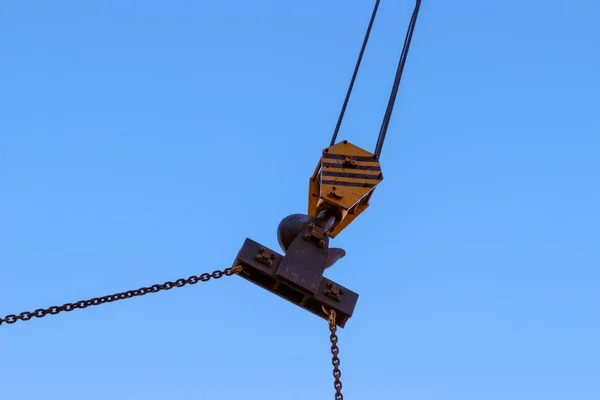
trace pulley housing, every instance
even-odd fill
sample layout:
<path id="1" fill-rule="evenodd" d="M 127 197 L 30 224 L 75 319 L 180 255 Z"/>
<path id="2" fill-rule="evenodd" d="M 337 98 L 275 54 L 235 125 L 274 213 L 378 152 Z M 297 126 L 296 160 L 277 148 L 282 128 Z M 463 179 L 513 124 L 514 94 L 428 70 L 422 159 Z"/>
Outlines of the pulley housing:
<path id="1" fill-rule="evenodd" d="M 383 178 L 379 161 L 375 155 L 345 140 L 323 150 L 322 154 L 316 169 L 309 182 L 308 215 L 316 217 L 323 211 L 327 210 L 336 214 L 336 221 L 328 234 L 333 238 L 338 234 L 369 206 L 369 201 L 375 188 Z"/>

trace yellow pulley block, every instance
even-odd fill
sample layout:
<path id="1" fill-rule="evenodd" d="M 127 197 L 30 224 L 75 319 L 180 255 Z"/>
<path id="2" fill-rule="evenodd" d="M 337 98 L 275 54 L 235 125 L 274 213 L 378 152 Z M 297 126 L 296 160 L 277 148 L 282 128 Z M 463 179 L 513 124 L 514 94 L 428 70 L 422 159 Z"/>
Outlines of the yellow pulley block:
<path id="1" fill-rule="evenodd" d="M 369 201 L 377 184 L 383 179 L 380 163 L 375 155 L 344 140 L 323 150 L 322 155 L 309 183 L 308 215 L 316 217 L 322 212 L 326 210 L 335 214 L 336 218 L 334 226 L 329 229 L 329 236 L 333 238 L 338 234 L 369 206 Z"/>

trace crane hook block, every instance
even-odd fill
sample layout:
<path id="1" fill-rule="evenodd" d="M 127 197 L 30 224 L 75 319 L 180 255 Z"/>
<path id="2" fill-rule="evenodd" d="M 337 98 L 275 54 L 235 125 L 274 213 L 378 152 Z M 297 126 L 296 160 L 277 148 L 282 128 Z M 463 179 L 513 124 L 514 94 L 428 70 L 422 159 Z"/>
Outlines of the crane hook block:
<path id="1" fill-rule="evenodd" d="M 285 218 L 279 227 L 280 244 L 284 251 L 284 256 L 248 238 L 245 241 L 234 262 L 234 266 L 241 265 L 243 269 L 239 276 L 327 320 L 328 316 L 325 310 L 336 310 L 336 324 L 343 328 L 353 312 L 358 299 L 358 294 L 324 277 L 322 272 L 346 254 L 342 249 L 329 248 L 329 234 L 327 229 L 322 226 L 319 219 L 300 214 L 295 214 Z M 293 237 L 290 232 L 296 233 Z"/>
<path id="2" fill-rule="evenodd" d="M 329 236 L 333 238 L 338 234 L 369 206 L 369 201 L 375 188 L 383 178 L 379 161 L 375 155 L 344 140 L 323 150 L 320 160 L 309 182 L 308 215 L 315 217 L 325 210 L 336 214 L 336 223 L 330 230 Z"/>

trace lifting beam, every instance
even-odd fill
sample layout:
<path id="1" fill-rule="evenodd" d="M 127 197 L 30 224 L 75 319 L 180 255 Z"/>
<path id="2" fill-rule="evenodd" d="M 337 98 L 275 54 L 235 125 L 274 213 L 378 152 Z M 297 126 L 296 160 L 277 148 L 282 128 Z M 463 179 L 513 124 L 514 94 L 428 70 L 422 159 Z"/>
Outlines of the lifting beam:
<path id="1" fill-rule="evenodd" d="M 336 325 L 343 328 L 353 312 L 358 298 L 358 294 L 323 276 L 323 271 L 345 255 L 344 249 L 329 248 L 329 231 L 335 220 L 332 214 L 324 212 L 317 218 L 301 214 L 293 214 L 283 219 L 278 230 L 279 242 L 286 254 L 282 255 L 248 238 L 245 241 L 234 262 L 234 266 L 241 265 L 243 269 L 239 276 L 327 320 L 329 310 L 336 310 Z"/>

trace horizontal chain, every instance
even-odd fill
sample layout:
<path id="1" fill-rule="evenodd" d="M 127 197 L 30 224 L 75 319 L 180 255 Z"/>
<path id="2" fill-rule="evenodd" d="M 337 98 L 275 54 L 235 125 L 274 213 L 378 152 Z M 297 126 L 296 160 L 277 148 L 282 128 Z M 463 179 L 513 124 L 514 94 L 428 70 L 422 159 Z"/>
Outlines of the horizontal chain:
<path id="1" fill-rule="evenodd" d="M 28 321 L 34 317 L 39 318 L 49 315 L 55 315 L 61 312 L 69 312 L 78 309 L 84 309 L 91 306 L 95 306 L 116 301 L 144 295 L 170 289 L 177 287 L 182 287 L 188 284 L 192 285 L 201 281 L 204 282 L 209 281 L 211 278 L 218 279 L 224 276 L 230 276 L 239 273 L 242 269 L 241 265 L 223 270 L 217 270 L 211 273 L 204 273 L 198 276 L 191 276 L 186 279 L 182 278 L 175 281 L 168 281 L 162 284 L 157 284 L 147 287 L 143 287 L 139 289 L 94 298 L 87 300 L 81 300 L 74 303 L 67 303 L 60 306 L 53 306 L 45 309 L 41 308 L 31 312 L 23 312 L 18 315 L 12 314 L 0 319 L 0 326 L 5 323 L 8 324 L 13 324 L 18 321 Z"/>

